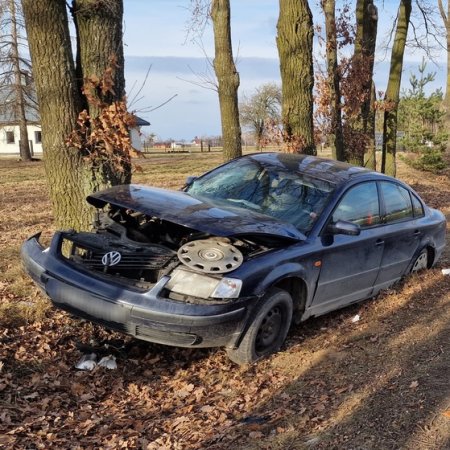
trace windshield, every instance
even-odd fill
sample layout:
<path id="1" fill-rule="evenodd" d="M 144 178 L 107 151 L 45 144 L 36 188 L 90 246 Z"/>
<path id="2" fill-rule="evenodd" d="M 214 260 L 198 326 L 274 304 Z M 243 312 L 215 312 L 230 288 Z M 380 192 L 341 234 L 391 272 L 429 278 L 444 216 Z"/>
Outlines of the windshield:
<path id="1" fill-rule="evenodd" d="M 238 159 L 218 168 L 194 181 L 186 190 L 190 195 L 203 201 L 213 201 L 223 206 L 239 207 L 248 209 L 277 219 L 292 224 L 303 233 L 309 231 L 326 204 L 334 186 L 326 181 L 306 176 L 301 173 L 286 169 L 281 166 L 272 165 L 251 159 Z"/>

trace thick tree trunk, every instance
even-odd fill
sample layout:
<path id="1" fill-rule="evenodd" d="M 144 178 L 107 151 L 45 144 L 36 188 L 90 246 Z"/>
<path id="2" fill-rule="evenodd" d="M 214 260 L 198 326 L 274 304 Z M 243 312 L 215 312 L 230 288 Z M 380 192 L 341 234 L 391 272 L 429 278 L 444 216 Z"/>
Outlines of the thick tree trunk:
<path id="1" fill-rule="evenodd" d="M 29 144 L 28 136 L 26 112 L 25 105 L 25 101 L 22 82 L 20 63 L 20 59 L 18 47 L 17 16 L 15 0 L 10 0 L 9 4 L 11 19 L 11 45 L 12 61 L 14 76 L 15 100 L 15 117 L 18 121 L 19 125 L 20 141 L 20 156 L 23 161 L 30 161 L 32 157 Z"/>
<path id="2" fill-rule="evenodd" d="M 341 96 L 340 89 L 340 77 L 338 71 L 337 41 L 335 15 L 335 0 L 322 0 L 322 7 L 324 12 L 326 32 L 326 48 L 327 70 L 330 95 L 330 117 L 332 150 L 332 154 L 334 159 L 341 161 L 345 160 L 342 126 Z"/>
<path id="3" fill-rule="evenodd" d="M 282 85 L 282 120 L 284 131 L 288 141 L 298 147 L 293 150 L 312 155 L 316 154 L 313 129 L 313 97 L 312 93 L 314 81 L 312 52 L 313 30 L 312 15 L 307 0 L 279 0 L 280 9 L 277 30 L 277 45 L 279 54 Z"/>
<path id="4" fill-rule="evenodd" d="M 44 156 L 44 162 L 55 219 L 58 227 L 79 229 L 88 227 L 91 217 L 91 212 L 84 201 L 88 191 L 85 185 L 85 171 L 81 154 L 78 150 L 66 147 L 65 140 L 74 129 L 79 111 L 80 97 L 75 77 L 65 0 L 23 0 L 23 7 L 37 93 L 40 110 Z"/>
<path id="5" fill-rule="evenodd" d="M 387 108 L 384 114 L 383 135 L 382 164 L 381 171 L 392 176 L 396 176 L 396 145 L 397 123 L 397 117 L 399 97 L 403 64 L 403 59 L 411 11 L 411 0 L 401 0 L 399 8 L 397 26 L 391 57 L 389 77 L 385 98 L 387 104 Z"/>
<path id="6" fill-rule="evenodd" d="M 124 59 L 123 48 L 123 32 L 122 28 L 123 14 L 123 5 L 122 0 L 73 0 L 72 13 L 77 33 L 77 57 L 76 74 L 79 82 L 88 77 L 102 78 L 106 72 L 111 73 L 112 90 L 102 93 L 97 90 L 90 93 L 98 102 L 91 102 L 83 96 L 84 107 L 88 110 L 90 117 L 96 118 L 100 113 L 99 103 L 108 104 L 125 99 Z M 108 161 L 97 162 L 91 169 L 91 175 L 88 180 L 91 185 L 91 191 L 97 191 L 112 185 L 127 184 L 131 182 L 131 165 L 129 160 L 123 158 L 121 170 L 114 166 Z"/>
<path id="7" fill-rule="evenodd" d="M 233 58 L 231 38 L 230 13 L 230 4 L 229 0 L 212 0 L 211 14 L 214 32 L 215 50 L 214 67 L 216 76 L 218 80 L 218 90 L 221 116 L 224 160 L 229 160 L 241 156 L 242 152 L 241 131 L 239 119 L 238 98 L 238 89 L 240 82 L 239 74 L 236 69 Z"/>
<path id="8" fill-rule="evenodd" d="M 441 16 L 446 30 L 447 60 L 447 76 L 445 98 L 444 96 L 443 104 L 445 111 L 445 116 L 444 125 L 446 130 L 450 130 L 450 1 L 447 1 L 447 13 L 443 6 L 442 0 L 438 0 L 438 4 Z M 450 152 L 450 137 L 447 141 L 447 152 Z"/>

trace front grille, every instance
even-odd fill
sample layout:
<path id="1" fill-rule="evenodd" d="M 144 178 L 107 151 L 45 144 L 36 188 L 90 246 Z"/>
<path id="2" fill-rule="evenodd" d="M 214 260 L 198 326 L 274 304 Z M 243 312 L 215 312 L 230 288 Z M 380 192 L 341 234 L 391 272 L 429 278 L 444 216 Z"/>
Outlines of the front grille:
<path id="1" fill-rule="evenodd" d="M 160 271 L 169 265 L 172 260 L 176 259 L 176 252 L 164 246 L 158 244 L 134 242 L 127 240 L 108 232 L 98 233 L 91 233 L 81 232 L 79 233 L 64 233 L 61 247 L 61 253 L 63 257 L 85 269 L 112 275 L 118 275 L 129 279 L 152 282 L 158 281 Z M 112 252 L 117 256 L 117 261 L 107 257 Z"/>

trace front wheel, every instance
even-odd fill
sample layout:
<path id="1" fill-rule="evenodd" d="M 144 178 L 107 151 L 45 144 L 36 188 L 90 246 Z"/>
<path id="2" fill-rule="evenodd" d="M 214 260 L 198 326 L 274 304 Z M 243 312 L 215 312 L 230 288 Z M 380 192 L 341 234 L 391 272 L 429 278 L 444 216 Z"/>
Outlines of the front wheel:
<path id="1" fill-rule="evenodd" d="M 292 299 L 289 293 L 278 288 L 274 288 L 267 293 L 257 307 L 259 308 L 253 320 L 245 334 L 239 346 L 235 349 L 227 349 L 227 354 L 232 361 L 238 364 L 245 364 L 252 363 L 279 350 L 285 340 L 292 320 L 293 310 L 293 304 Z"/>

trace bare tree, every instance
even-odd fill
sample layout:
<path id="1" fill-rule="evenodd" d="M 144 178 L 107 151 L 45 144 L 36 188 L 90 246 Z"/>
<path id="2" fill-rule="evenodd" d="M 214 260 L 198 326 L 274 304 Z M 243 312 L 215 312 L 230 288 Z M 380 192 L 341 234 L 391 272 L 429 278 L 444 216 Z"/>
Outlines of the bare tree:
<path id="1" fill-rule="evenodd" d="M 0 6 L 1 22 L 2 35 L 0 39 L 1 46 L 0 55 L 0 64 L 2 68 L 0 92 L 2 97 L 2 114 L 10 120 L 14 124 L 18 124 L 20 137 L 19 142 L 21 160 L 28 161 L 32 159 L 29 142 L 27 126 L 30 113 L 34 113 L 35 105 L 32 99 L 33 95 L 31 72 L 31 64 L 25 57 L 20 54 L 19 46 L 26 46 L 26 41 L 20 32 L 24 28 L 22 20 L 21 5 L 15 0 L 4 0 Z"/>
<path id="2" fill-rule="evenodd" d="M 349 161 L 362 166 L 365 164 L 364 159 L 364 153 L 369 152 L 368 163 L 372 168 L 375 168 L 375 113 L 371 108 L 374 104 L 374 98 L 371 97 L 375 91 L 373 83 L 373 72 L 377 31 L 378 13 L 377 9 L 372 0 L 357 0 L 356 7 L 356 32 L 354 50 L 352 61 L 352 68 L 353 74 L 352 81 L 357 87 L 355 91 L 359 99 L 360 106 L 354 119 L 349 121 L 349 125 L 359 137 L 360 146 L 354 144 L 352 149 L 347 149 Z"/>
<path id="3" fill-rule="evenodd" d="M 330 136 L 333 158 L 341 161 L 345 160 L 344 146 L 342 124 L 341 97 L 340 86 L 340 77 L 338 69 L 338 57 L 337 40 L 336 19 L 335 8 L 336 10 L 335 0 L 322 0 L 321 4 L 324 14 L 325 19 L 326 41 L 326 52 L 327 72 L 329 91 L 330 102 L 329 106 L 330 122 Z"/>
<path id="4" fill-rule="evenodd" d="M 248 98 L 244 98 L 243 102 L 239 106 L 240 111 L 241 123 L 251 129 L 255 137 L 257 145 L 257 150 L 261 149 L 267 122 L 270 120 L 276 123 L 280 123 L 281 94 L 281 90 L 279 86 L 274 83 L 267 83 L 257 88 L 254 94 Z"/>
<path id="5" fill-rule="evenodd" d="M 404 53 L 410 20 L 411 10 L 412 9 L 411 0 L 400 0 L 395 37 L 392 50 L 390 68 L 388 84 L 385 96 L 386 108 L 384 113 L 383 132 L 382 164 L 381 169 L 382 172 L 394 176 L 396 175 L 396 150 L 397 118 L 398 106 Z"/>
<path id="6" fill-rule="evenodd" d="M 231 38 L 230 13 L 230 4 L 229 0 L 212 0 L 211 12 L 211 16 L 213 24 L 215 47 L 214 69 L 218 82 L 218 90 L 221 116 L 223 143 L 223 152 L 225 161 L 241 156 L 242 152 L 241 131 L 239 120 L 238 95 L 238 91 L 240 80 L 233 58 Z"/>
<path id="7" fill-rule="evenodd" d="M 446 88 L 444 100 L 443 104 L 445 109 L 445 128 L 448 130 L 450 127 L 450 1 L 447 1 L 447 12 L 445 10 L 442 0 L 438 0 L 439 11 L 443 21 L 445 27 L 446 33 L 446 41 L 447 63 L 447 75 Z M 448 141 L 447 148 L 448 150 L 450 146 L 450 141 Z"/>

